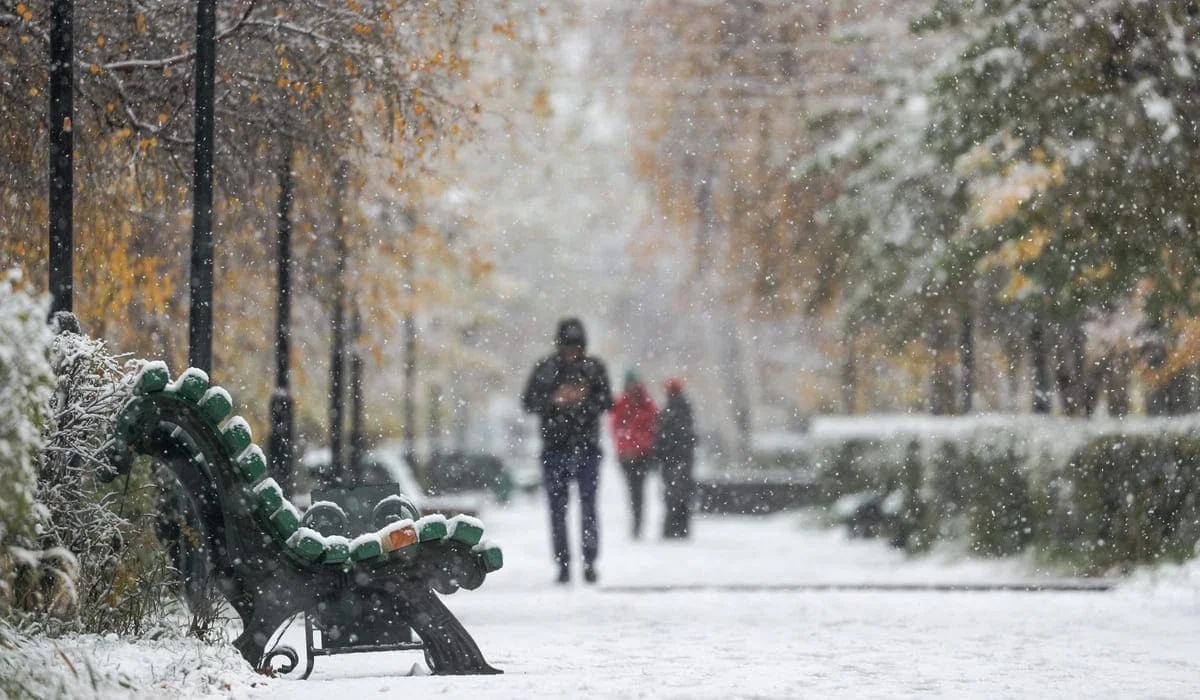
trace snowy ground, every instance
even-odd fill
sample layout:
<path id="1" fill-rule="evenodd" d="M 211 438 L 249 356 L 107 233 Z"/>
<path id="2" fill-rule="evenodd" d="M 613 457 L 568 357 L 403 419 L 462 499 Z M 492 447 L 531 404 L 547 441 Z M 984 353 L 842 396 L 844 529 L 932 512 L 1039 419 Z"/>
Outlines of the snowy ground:
<path id="1" fill-rule="evenodd" d="M 563 698 L 1031 697 L 1100 698 L 1196 697 L 1200 676 L 1200 563 L 1161 572 L 1144 572 L 1110 592 L 1029 592 L 980 589 L 988 583 L 1052 585 L 1073 583 L 1035 569 L 1026 561 L 979 561 L 943 553 L 910 561 L 881 543 L 846 539 L 842 533 L 816 528 L 794 513 L 764 518 L 720 516 L 698 518 L 691 542 L 630 541 L 622 483 L 614 465 L 606 462 L 602 488 L 603 548 L 599 586 L 553 584 L 543 501 L 531 497 L 482 513 L 489 537 L 505 548 L 506 565 L 478 590 L 458 593 L 445 599 L 503 676 L 428 677 L 419 652 L 395 652 L 318 658 L 311 679 L 258 677 L 228 645 L 208 646 L 177 638 L 153 642 L 87 637 L 45 641 L 16 653 L 0 650 L 0 678 L 10 662 L 45 672 L 27 688 L 34 697 L 222 697 L 254 699 L 408 697 L 492 699 Z M 287 633 L 290 644 L 303 648 L 299 624 Z M 649 521 L 657 526 L 662 507 L 652 498 Z"/>
<path id="2" fill-rule="evenodd" d="M 691 542 L 630 541 L 620 478 L 612 464 L 606 464 L 602 491 L 603 545 L 599 587 L 553 585 L 543 503 L 531 498 L 483 514 L 489 537 L 505 546 L 506 566 L 479 589 L 446 598 L 501 676 L 439 677 L 419 675 L 425 666 L 419 653 L 403 652 L 319 658 L 309 681 L 286 678 L 233 686 L 227 693 L 238 698 L 365 698 L 391 695 L 478 698 L 646 698 L 945 697 L 1188 697 L 1200 688 L 1200 575 L 1195 567 L 1174 571 L 1164 582 L 1147 575 L 1110 593 L 904 590 L 899 584 L 969 584 L 1052 580 L 1021 562 L 983 562 L 944 555 L 909 561 L 879 543 L 846 540 L 840 533 L 803 527 L 799 516 L 699 518 Z M 869 584 L 892 586 L 893 590 L 852 590 L 804 584 Z M 653 499 L 649 521 L 657 525 L 660 509 Z M 668 589 L 698 584 L 710 587 L 699 590 Z M 291 631 L 292 642 L 302 647 L 302 637 Z"/>

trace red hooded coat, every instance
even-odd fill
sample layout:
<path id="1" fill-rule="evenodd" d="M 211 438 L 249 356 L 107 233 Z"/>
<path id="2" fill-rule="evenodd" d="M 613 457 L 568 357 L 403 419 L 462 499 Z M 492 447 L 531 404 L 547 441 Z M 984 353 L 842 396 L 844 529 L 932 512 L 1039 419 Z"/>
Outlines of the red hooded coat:
<path id="1" fill-rule="evenodd" d="M 619 397 L 612 408 L 610 417 L 617 453 L 619 459 L 636 459 L 653 453 L 657 427 L 658 409 L 642 384 L 638 383 L 631 386 Z"/>

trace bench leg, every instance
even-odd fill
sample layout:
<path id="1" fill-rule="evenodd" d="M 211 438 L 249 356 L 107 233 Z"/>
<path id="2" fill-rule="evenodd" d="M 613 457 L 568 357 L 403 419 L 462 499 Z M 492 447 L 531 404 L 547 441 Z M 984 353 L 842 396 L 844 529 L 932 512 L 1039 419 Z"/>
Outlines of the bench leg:
<path id="1" fill-rule="evenodd" d="M 266 654 L 266 645 L 274 634 L 296 612 L 282 606 L 267 604 L 257 604 L 249 620 L 245 621 L 243 632 L 232 644 L 240 652 L 244 659 L 260 672 L 272 671 L 269 667 L 270 657 L 278 654 L 288 657 L 290 663 L 279 670 L 280 674 L 293 671 L 298 661 L 295 651 L 288 647 L 280 646 L 272 650 L 269 658 Z"/>
<path id="2" fill-rule="evenodd" d="M 498 674 L 503 672 L 488 664 L 471 636 L 431 589 L 427 585 L 415 582 L 403 589 L 401 605 L 408 609 L 400 610 L 424 644 L 426 659 L 433 673 L 439 675 L 469 675 Z"/>

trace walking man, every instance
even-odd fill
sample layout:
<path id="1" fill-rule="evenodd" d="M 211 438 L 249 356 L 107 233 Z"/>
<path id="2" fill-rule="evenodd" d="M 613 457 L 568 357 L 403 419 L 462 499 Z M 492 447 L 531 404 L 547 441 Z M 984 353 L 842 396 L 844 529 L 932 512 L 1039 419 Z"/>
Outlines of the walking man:
<path id="1" fill-rule="evenodd" d="M 558 583 L 567 583 L 570 579 L 570 553 L 567 538 L 566 513 L 572 479 L 577 482 L 580 502 L 584 580 L 593 584 L 597 578 L 595 566 L 599 548 L 598 521 L 596 503 L 601 455 L 599 440 L 599 416 L 612 406 L 612 396 L 606 368 L 599 359 L 586 354 L 586 334 L 582 322 L 574 317 L 560 320 L 555 339 L 556 351 L 538 361 L 529 377 L 522 399 L 524 410 L 540 417 L 542 444 L 541 461 L 544 486 L 548 497 L 554 558 L 558 568 Z"/>

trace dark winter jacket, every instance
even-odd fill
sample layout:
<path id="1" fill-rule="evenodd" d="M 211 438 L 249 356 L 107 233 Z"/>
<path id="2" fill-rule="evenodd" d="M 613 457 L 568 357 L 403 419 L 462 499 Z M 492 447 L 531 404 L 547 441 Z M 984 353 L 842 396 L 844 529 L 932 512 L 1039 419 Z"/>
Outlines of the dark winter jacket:
<path id="1" fill-rule="evenodd" d="M 696 439 L 693 422 L 692 410 L 689 402 L 682 393 L 673 393 L 668 395 L 666 403 L 658 417 L 658 436 L 656 444 L 656 453 L 665 470 L 670 465 L 677 465 L 685 467 L 689 474 L 693 462 Z"/>
<path id="2" fill-rule="evenodd" d="M 543 450 L 559 450 L 587 446 L 599 449 L 599 416 L 612 406 L 613 401 L 606 368 L 598 358 L 586 355 L 570 363 L 556 353 L 541 359 L 534 367 L 522 396 L 524 410 L 540 417 Z M 582 398 L 576 402 L 557 406 L 553 397 L 565 385 L 574 385 L 582 390 Z"/>

